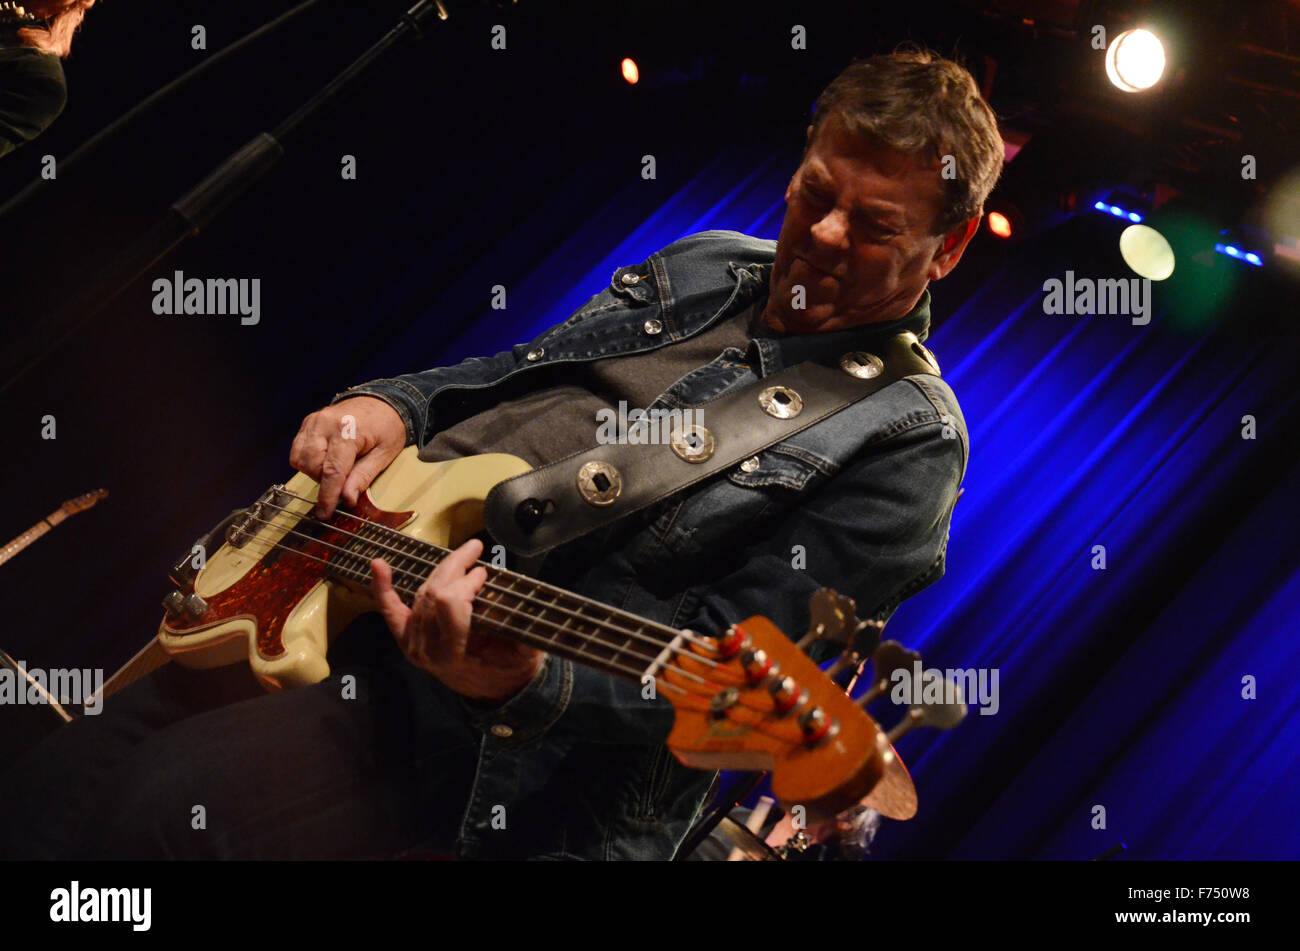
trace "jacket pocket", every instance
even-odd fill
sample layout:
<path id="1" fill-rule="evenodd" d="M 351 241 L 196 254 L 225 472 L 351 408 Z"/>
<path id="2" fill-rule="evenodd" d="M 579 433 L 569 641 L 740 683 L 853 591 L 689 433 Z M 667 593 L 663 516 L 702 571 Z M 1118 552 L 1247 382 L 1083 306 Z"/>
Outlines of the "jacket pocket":
<path id="1" fill-rule="evenodd" d="M 728 479 L 736 485 L 746 487 L 778 486 L 794 490 L 801 491 L 822 478 L 832 476 L 838 469 L 837 465 L 814 454 L 785 443 L 779 443 L 726 470 Z"/>
<path id="2" fill-rule="evenodd" d="M 649 304 L 655 302 L 658 298 L 657 284 L 652 266 L 648 259 L 638 264 L 621 267 L 614 272 L 607 290 L 616 298 L 621 298 L 633 304 Z"/>
<path id="3" fill-rule="evenodd" d="M 677 504 L 663 505 L 651 529 L 672 556 L 683 559 L 678 567 L 687 571 L 693 557 L 715 562 L 719 553 L 742 547 L 755 536 L 764 521 L 781 516 L 797 505 L 804 495 L 829 478 L 834 465 L 795 447 L 781 448 L 779 444 L 759 453 L 748 462 L 737 463 L 686 493 Z"/>

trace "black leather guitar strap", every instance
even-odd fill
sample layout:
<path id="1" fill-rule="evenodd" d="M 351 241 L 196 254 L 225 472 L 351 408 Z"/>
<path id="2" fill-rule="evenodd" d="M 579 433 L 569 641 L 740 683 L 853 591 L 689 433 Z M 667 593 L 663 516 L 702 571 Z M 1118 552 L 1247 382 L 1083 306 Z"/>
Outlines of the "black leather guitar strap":
<path id="1" fill-rule="evenodd" d="M 503 481 L 492 488 L 485 501 L 485 526 L 495 539 L 520 556 L 534 556 L 607 525 L 727 469 L 906 376 L 920 374 L 939 375 L 938 363 L 913 333 L 907 332 L 886 339 L 879 354 L 856 351 L 841 356 L 839 369 L 806 361 L 695 407 L 702 425 L 674 426 L 672 438 L 658 444 L 603 444 Z"/>

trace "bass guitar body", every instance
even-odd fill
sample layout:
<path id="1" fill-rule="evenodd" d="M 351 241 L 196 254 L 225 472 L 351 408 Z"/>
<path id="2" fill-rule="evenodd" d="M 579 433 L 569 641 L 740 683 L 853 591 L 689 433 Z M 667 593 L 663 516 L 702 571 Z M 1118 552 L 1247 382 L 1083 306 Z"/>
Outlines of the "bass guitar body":
<path id="1" fill-rule="evenodd" d="M 319 682 L 330 674 L 327 653 L 331 640 L 360 614 L 377 608 L 365 588 L 329 569 L 350 561 L 358 567 L 369 551 L 391 562 L 403 556 L 387 532 L 380 532 L 376 526 L 397 530 L 410 539 L 444 547 L 454 547 L 481 530 L 485 495 L 496 483 L 531 468 L 522 460 L 508 454 L 485 454 L 437 463 L 421 462 L 416 446 L 409 446 L 379 475 L 353 508 L 342 510 L 325 523 L 308 519 L 320 486 L 301 472 L 266 493 L 249 511 L 248 517 L 231 525 L 218 551 L 193 555 L 203 563 L 192 580 L 192 593 L 171 598 L 157 637 L 160 645 L 177 662 L 191 668 L 210 668 L 246 661 L 265 688 L 277 690 Z"/>

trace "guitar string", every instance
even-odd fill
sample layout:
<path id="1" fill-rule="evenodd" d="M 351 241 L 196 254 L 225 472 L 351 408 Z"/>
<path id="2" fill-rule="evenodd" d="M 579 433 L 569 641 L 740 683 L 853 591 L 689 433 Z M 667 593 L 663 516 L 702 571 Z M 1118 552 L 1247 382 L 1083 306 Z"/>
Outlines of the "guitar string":
<path id="1" fill-rule="evenodd" d="M 771 723 L 765 721 L 776 711 L 765 706 L 756 706 L 746 702 L 743 693 L 732 708 L 748 711 L 760 718 L 758 722 L 743 723 L 757 733 L 770 737 L 788 745 L 797 745 L 803 741 L 802 733 L 796 729 L 790 729 L 790 721 Z M 736 685 L 717 683 L 676 667 L 665 668 L 663 674 L 655 676 L 655 682 L 684 695 L 684 699 L 701 701 L 695 708 L 696 712 L 707 712 L 711 706 L 710 700 L 715 691 L 711 689 L 706 692 L 688 688 L 665 679 L 666 674 L 671 673 L 694 679 L 707 688 L 723 688 Z M 503 622 L 484 617 L 484 621 L 511 632 L 518 639 L 542 647 L 556 647 L 556 643 L 536 634 Z M 565 647 L 577 655 L 600 663 L 606 670 L 617 669 L 639 680 L 643 672 L 585 652 L 579 648 Z M 270 545 L 332 567 L 338 567 L 327 559 L 279 542 L 269 542 Z M 415 591 L 394 586 L 396 590 L 414 597 Z M 289 532 L 314 542 L 319 540 L 297 533 Z M 524 612 L 506 607 L 506 611 L 516 614 Z M 485 602 L 493 607 L 502 607 L 494 602 Z M 790 711 L 776 715 L 784 718 Z"/>
<path id="2" fill-rule="evenodd" d="M 480 616 L 480 620 L 510 631 L 519 639 L 538 647 L 547 646 L 553 648 L 557 646 L 556 642 L 549 640 L 542 635 L 512 626 L 507 623 Z M 580 647 L 566 646 L 565 649 L 599 664 L 608 670 L 612 669 L 640 677 L 641 670 L 618 663 L 614 660 L 587 653 Z M 271 548 L 278 548 L 321 563 L 329 567 L 340 567 L 328 559 L 312 554 L 294 546 L 277 542 L 269 542 Z M 413 598 L 416 592 L 406 587 L 394 584 L 394 590 Z M 484 601 L 483 603 L 513 613 L 524 613 L 492 602 Z M 318 541 L 307 536 L 300 536 L 312 541 Z"/>
<path id="3" fill-rule="evenodd" d="M 640 619 L 604 605 L 600 605 L 600 610 L 611 616 L 609 621 L 582 615 L 581 609 L 576 611 L 559 605 L 558 601 L 548 602 L 500 585 L 490 580 L 494 574 L 503 570 L 478 560 L 474 564 L 487 569 L 489 578 L 484 586 L 513 596 L 524 602 L 532 603 L 543 609 L 550 609 L 611 630 L 615 633 L 637 640 L 643 641 L 652 646 L 653 652 L 645 657 L 649 661 L 669 645 L 665 642 L 617 625 L 613 620 L 620 615 L 630 618 L 639 625 L 672 634 L 674 639 L 679 635 L 686 641 L 712 653 L 717 653 L 716 647 L 689 631 L 679 631 L 652 621 Z M 390 545 L 383 545 L 380 539 L 369 539 L 355 531 L 331 523 L 315 520 L 316 524 L 322 525 L 420 565 L 435 569 L 440 562 L 428 560 Z M 409 542 L 437 549 L 444 558 L 451 550 L 402 533 L 392 528 L 346 512 L 337 513 L 377 528 L 396 543 Z M 581 596 L 517 573 L 508 573 L 526 581 L 536 589 L 547 589 L 556 597 L 584 600 Z M 719 666 L 715 660 L 685 651 L 679 647 L 676 652 L 687 653 L 702 664 L 715 667 Z M 306 514 L 294 512 L 286 507 L 265 503 L 287 515 L 307 519 Z M 249 516 L 267 525 L 271 524 L 271 520 L 253 516 Z M 409 569 L 402 568 L 403 573 L 416 577 Z M 621 651 L 631 649 L 610 647 Z M 359 557 L 359 553 L 345 552 Z"/>
<path id="4" fill-rule="evenodd" d="M 575 648 L 543 637 L 533 632 L 483 616 L 483 620 L 512 632 L 521 639 L 531 641 L 534 645 L 553 648 L 558 646 L 571 650 L 583 657 L 631 675 L 639 680 L 644 671 L 633 668 L 629 668 L 612 659 L 607 659 L 585 652 L 579 647 Z M 306 552 L 299 548 L 277 542 L 268 542 L 273 547 L 278 547 L 344 571 L 350 571 L 360 574 L 360 569 L 346 568 L 329 560 Z M 513 608 L 476 596 L 475 601 L 481 601 L 488 606 L 500 608 L 513 615 L 523 614 L 529 618 L 529 623 L 541 622 L 564 631 L 563 626 L 542 618 L 538 618 L 520 609 Z M 733 686 L 740 686 L 735 683 L 720 683 L 700 676 L 690 671 L 679 668 L 673 668 L 674 673 L 712 688 L 724 689 Z M 355 557 L 364 557 L 341 546 L 289 529 L 285 533 Z M 734 705 L 761 716 L 768 716 L 772 711 L 763 706 L 755 706 L 744 701 L 745 694 Z M 710 696 L 689 690 L 667 681 L 663 681 L 665 685 L 688 695 L 699 697 Z M 332 525 L 328 527 L 367 543 L 371 540 Z M 707 662 L 707 658 L 701 658 L 694 654 L 684 651 L 679 648 L 677 652 L 702 663 Z M 409 572 L 403 570 L 395 573 L 419 581 L 423 580 Z M 416 592 L 394 585 L 394 589 L 414 597 Z M 789 737 L 762 730 L 783 741 L 789 742 Z M 618 653 L 624 653 L 626 649 L 602 645 Z M 253 516 L 254 519 L 268 525 L 271 521 Z M 712 667 L 721 667 L 717 662 L 712 662 Z M 586 639 L 590 641 L 590 635 L 585 635 Z M 266 541 L 256 538 L 252 541 Z M 757 730 L 758 724 L 751 724 Z M 656 674 L 657 683 L 661 678 Z M 504 588 L 509 593 L 515 593 Z"/>
<path id="5" fill-rule="evenodd" d="M 544 617 L 530 614 L 520 608 L 515 608 L 501 602 L 488 600 L 480 595 L 475 597 L 474 601 L 481 601 L 484 605 L 497 608 L 515 615 L 523 615 L 529 618 L 531 623 L 541 623 L 557 629 L 560 634 L 567 633 L 590 643 L 593 635 L 584 635 L 579 631 L 566 629 L 563 624 L 559 624 Z M 255 538 L 250 542 L 262 542 L 297 553 L 344 572 L 351 572 L 363 582 L 369 580 L 362 568 L 350 568 L 328 559 L 313 555 L 297 547 Z M 289 528 L 285 535 L 290 535 L 357 558 L 365 558 L 361 554 L 344 547 Z M 619 654 L 630 653 L 644 660 L 653 660 L 652 656 L 633 652 L 630 647 L 621 647 L 601 642 L 596 642 L 601 646 L 614 652 L 616 657 L 608 661 L 598 655 L 583 652 L 583 656 L 604 662 L 615 662 Z M 535 632 L 527 632 L 538 643 L 546 644 L 551 647 L 572 648 L 556 639 L 549 639 Z M 424 579 L 405 569 L 393 567 L 395 579 L 408 579 L 417 583 L 422 583 Z M 394 588 L 414 598 L 418 591 L 395 584 Z M 365 542 L 371 540 L 343 529 L 334 528 L 341 533 Z M 618 665 L 621 670 L 639 675 L 644 670 Z M 717 663 L 693 654 L 687 654 L 694 659 L 718 667 Z M 688 671 L 682 671 L 683 674 L 704 683 L 705 679 Z M 498 588 L 498 590 L 524 600 L 522 596 L 509 589 Z M 601 623 L 589 617 L 580 617 L 592 625 Z M 255 520 L 271 525 L 270 521 L 254 516 Z M 643 638 L 659 648 L 663 647 L 649 638 Z"/>
<path id="6" fill-rule="evenodd" d="M 336 510 L 336 515 L 341 515 L 373 527 L 398 543 L 409 542 L 435 549 L 442 558 L 451 553 L 451 549 L 407 535 L 394 528 L 365 518 L 354 513 Z M 652 627 L 676 637 L 681 634 L 685 640 L 711 652 L 716 652 L 716 648 L 692 632 L 677 630 L 661 624 L 634 616 L 602 604 L 600 608 L 612 618 L 621 615 L 644 627 Z M 555 596 L 584 599 L 565 590 L 515 572 L 506 572 L 479 560 L 474 563 L 489 570 L 489 579 L 496 573 L 502 572 L 515 575 L 526 580 L 536 588 L 546 589 Z M 436 568 L 440 562 L 421 558 L 416 554 L 389 547 L 394 553 L 430 568 Z M 308 518 L 307 513 L 298 513 L 267 500 L 266 504 L 287 514 L 297 516 L 301 519 Z M 314 507 L 316 501 L 281 488 L 283 494 Z M 663 643 L 623 629 L 618 629 L 618 633 L 627 634 L 650 642 L 658 648 L 664 647 Z M 552 606 L 524 595 L 525 600 L 537 601 L 544 607 Z M 351 532 L 355 536 L 370 542 L 357 532 Z M 600 624 L 610 625 L 610 621 L 595 621 Z M 319 524 L 329 525 L 333 524 L 315 519 Z M 346 534 L 349 530 L 334 526 Z M 499 587 L 489 580 L 488 584 L 495 588 Z M 516 594 L 512 589 L 504 589 Z"/>
<path id="7" fill-rule="evenodd" d="M 413 561 L 423 561 L 417 557 L 393 548 L 359 534 L 337 526 L 329 526 L 332 530 L 398 556 L 390 567 L 396 576 L 409 579 L 418 586 L 425 579 L 397 563 L 399 558 L 408 558 Z M 489 587 L 497 593 L 512 595 L 519 601 L 533 601 L 562 614 L 567 614 L 598 628 L 602 623 L 611 628 L 616 626 L 557 605 L 550 605 L 522 594 L 511 588 L 493 584 Z M 287 533 L 338 551 L 345 555 L 362 560 L 365 572 L 360 576 L 363 581 L 369 581 L 369 558 L 345 546 L 337 545 L 289 528 Z M 597 640 L 598 645 L 617 654 L 628 653 L 644 662 L 651 662 L 656 654 L 648 654 L 634 649 L 631 644 L 620 646 Z M 568 621 L 559 624 L 542 616 L 529 616 L 533 619 L 556 629 L 558 634 L 565 634 Z M 567 630 L 570 635 L 590 644 L 599 630 L 586 634 L 578 630 Z M 637 637 L 651 645 L 652 649 L 662 650 L 663 644 L 651 638 L 638 635 L 633 632 L 619 631 L 626 635 Z M 350 567 L 328 562 L 341 569 L 363 572 L 363 567 Z M 493 602 L 484 597 L 485 603 L 501 606 L 500 602 Z M 523 614 L 521 610 L 506 608 L 514 613 Z M 256 519 L 270 525 L 266 519 Z M 558 639 L 551 643 L 559 643 Z"/>
<path id="8" fill-rule="evenodd" d="M 610 621 L 603 621 L 583 616 L 581 613 L 558 607 L 558 602 L 548 603 L 526 595 L 521 595 L 511 587 L 504 588 L 489 581 L 484 586 L 512 595 L 519 600 L 538 604 L 543 608 L 550 608 L 579 618 L 598 627 L 603 626 L 616 629 L 621 634 L 649 642 L 655 647 L 661 648 L 660 653 L 655 655 L 654 661 L 666 651 L 690 658 L 698 663 L 717 669 L 724 666 L 709 658 L 700 656 L 693 652 L 654 640 L 616 626 Z M 342 515 L 372 527 L 399 544 L 403 542 L 421 545 L 437 550 L 442 558 L 452 550 L 402 533 L 396 529 L 373 521 L 353 513 L 336 509 L 336 515 Z M 717 648 L 703 641 L 690 631 L 679 631 L 654 622 L 649 622 L 600 604 L 600 609 L 613 618 L 618 614 L 630 617 L 633 622 L 645 626 L 653 626 L 674 635 L 674 640 L 679 633 L 686 642 L 696 644 L 713 653 L 717 653 Z M 400 557 L 433 568 L 437 567 L 438 562 L 426 560 L 414 554 L 379 544 L 378 540 L 368 539 L 358 532 L 349 530 L 330 522 L 323 522 L 318 519 L 313 519 L 316 524 L 329 526 L 345 535 L 349 535 L 362 541 L 395 553 Z M 535 587 L 548 589 L 555 597 L 581 598 L 561 589 L 516 573 L 506 572 L 531 583 Z M 736 686 L 736 683 L 722 684 L 702 678 L 690 671 L 679 668 L 677 672 L 696 681 L 718 687 Z M 286 506 L 280 506 L 267 499 L 266 504 L 289 516 L 296 516 L 300 521 L 308 517 L 307 512 L 294 512 Z M 280 487 L 277 491 L 288 497 L 305 503 L 314 508 L 316 501 Z M 768 712 L 765 707 L 756 707 L 741 701 L 740 706 L 764 716 Z M 629 647 L 616 647 L 602 642 L 601 646 L 613 650 L 618 654 L 631 651 Z M 484 564 L 479 560 L 476 565 L 484 567 L 488 572 L 489 579 L 500 569 Z M 543 616 L 542 621 L 558 628 L 560 633 L 564 633 L 565 625 L 546 621 Z M 422 579 L 405 569 L 400 570 L 419 583 Z M 345 554 L 360 557 L 357 553 L 344 550 Z M 580 635 L 588 642 L 592 639 L 592 635 Z M 268 520 L 258 518 L 264 524 L 269 524 Z M 517 614 L 522 612 L 512 611 Z"/>

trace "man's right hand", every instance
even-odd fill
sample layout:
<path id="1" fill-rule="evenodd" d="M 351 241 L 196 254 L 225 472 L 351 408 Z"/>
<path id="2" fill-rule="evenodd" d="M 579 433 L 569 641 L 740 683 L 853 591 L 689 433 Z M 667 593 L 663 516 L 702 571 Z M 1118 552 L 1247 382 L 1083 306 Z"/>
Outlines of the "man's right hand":
<path id="1" fill-rule="evenodd" d="M 292 444 L 289 460 L 292 467 L 320 483 L 316 513 L 320 519 L 332 515 L 340 497 L 349 505 L 355 505 L 360 495 L 405 447 L 408 435 L 401 417 L 389 404 L 375 397 L 359 396 L 342 401 L 313 413 L 305 418 Z"/>

